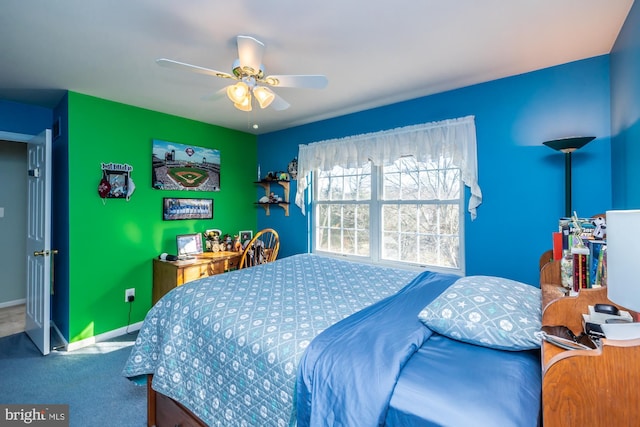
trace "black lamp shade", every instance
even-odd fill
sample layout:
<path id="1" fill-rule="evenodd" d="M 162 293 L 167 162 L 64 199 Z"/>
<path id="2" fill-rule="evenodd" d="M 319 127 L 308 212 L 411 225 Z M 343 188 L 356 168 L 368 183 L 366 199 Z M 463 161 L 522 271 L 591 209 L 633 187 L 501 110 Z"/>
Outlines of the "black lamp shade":
<path id="1" fill-rule="evenodd" d="M 545 145 L 555 150 L 563 152 L 571 152 L 579 149 L 591 141 L 596 138 L 593 136 L 589 136 L 585 137 L 570 137 L 547 141 L 543 143 Z"/>

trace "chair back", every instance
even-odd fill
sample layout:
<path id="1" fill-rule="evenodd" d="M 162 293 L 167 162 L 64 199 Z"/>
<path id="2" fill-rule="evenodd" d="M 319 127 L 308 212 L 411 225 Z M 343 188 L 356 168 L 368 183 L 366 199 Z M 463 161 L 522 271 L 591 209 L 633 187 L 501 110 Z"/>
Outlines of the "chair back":
<path id="1" fill-rule="evenodd" d="M 274 261 L 277 257 L 279 249 L 279 237 L 277 232 L 274 229 L 268 228 L 259 231 L 250 241 L 244 249 L 239 265 L 239 269 L 267 263 Z"/>

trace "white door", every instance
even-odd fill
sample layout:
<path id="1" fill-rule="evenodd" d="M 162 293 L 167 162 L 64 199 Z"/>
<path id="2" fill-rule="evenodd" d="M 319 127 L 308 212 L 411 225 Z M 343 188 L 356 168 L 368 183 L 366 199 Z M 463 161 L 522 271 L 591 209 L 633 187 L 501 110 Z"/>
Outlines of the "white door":
<path id="1" fill-rule="evenodd" d="M 50 309 L 52 252 L 50 247 L 51 243 L 51 130 L 46 130 L 28 142 L 28 162 L 27 252 L 26 326 L 25 331 L 43 355 L 48 355 L 50 348 Z"/>

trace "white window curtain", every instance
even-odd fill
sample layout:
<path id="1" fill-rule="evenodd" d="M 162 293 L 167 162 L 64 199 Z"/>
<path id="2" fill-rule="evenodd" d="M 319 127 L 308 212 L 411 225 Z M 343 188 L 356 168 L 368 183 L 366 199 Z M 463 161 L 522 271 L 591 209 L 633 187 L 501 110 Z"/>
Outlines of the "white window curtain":
<path id="1" fill-rule="evenodd" d="M 299 145 L 298 162 L 298 180 L 295 201 L 305 215 L 304 193 L 308 186 L 311 172 L 316 170 L 330 171 L 334 166 L 349 167 L 359 167 L 370 161 L 376 166 L 388 166 L 403 156 L 413 156 L 420 161 L 427 161 L 431 159 L 438 159 L 442 155 L 451 156 L 455 165 L 461 168 L 463 183 L 472 190 L 468 206 L 472 221 L 477 215 L 477 207 L 482 203 L 482 195 L 477 176 L 477 154 L 474 115 L 465 117 L 404 127 L 390 130 L 316 142 L 305 145 Z"/>

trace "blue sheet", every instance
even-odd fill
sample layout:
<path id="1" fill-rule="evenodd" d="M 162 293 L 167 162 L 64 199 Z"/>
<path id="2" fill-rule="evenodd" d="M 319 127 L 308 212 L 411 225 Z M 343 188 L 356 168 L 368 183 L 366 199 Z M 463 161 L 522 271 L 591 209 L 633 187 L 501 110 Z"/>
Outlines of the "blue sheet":
<path id="1" fill-rule="evenodd" d="M 513 352 L 494 350 L 451 340 L 432 332 L 416 318 L 420 310 L 456 280 L 458 276 L 425 272 L 418 276 L 395 296 L 386 299 L 344 320 L 323 332 L 312 342 L 300 363 L 297 385 L 298 427 L 340 426 L 359 427 L 386 426 L 391 427 L 422 426 L 489 427 L 536 426 L 540 404 L 540 366 L 538 352 Z"/>
<path id="2" fill-rule="evenodd" d="M 433 427 L 437 426 L 480 427 L 534 427 L 539 425 L 541 384 L 540 351 L 505 351 L 476 346 L 453 340 L 434 333 L 406 364 L 394 389 L 385 422 L 385 427 Z"/>
<path id="3" fill-rule="evenodd" d="M 454 282 L 459 276 L 423 272 L 397 294 L 359 312 L 323 332 L 311 343 L 300 363 L 297 386 L 298 427 L 317 426 L 369 427 L 382 425 L 390 397 L 401 369 L 408 359 L 433 333 L 419 321 L 417 316 L 421 309 Z"/>
<path id="4" fill-rule="evenodd" d="M 174 289 L 163 297 L 147 314 L 122 374 L 128 377 L 154 373 L 152 388 L 182 403 L 208 425 L 286 426 L 295 422 L 293 398 L 298 363 L 308 345 L 315 336 L 338 321 L 395 293 L 416 276 L 418 272 L 351 262 L 307 254 L 280 259 L 271 263 L 218 275 L 188 283 Z"/>

